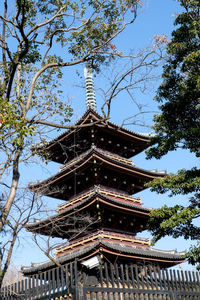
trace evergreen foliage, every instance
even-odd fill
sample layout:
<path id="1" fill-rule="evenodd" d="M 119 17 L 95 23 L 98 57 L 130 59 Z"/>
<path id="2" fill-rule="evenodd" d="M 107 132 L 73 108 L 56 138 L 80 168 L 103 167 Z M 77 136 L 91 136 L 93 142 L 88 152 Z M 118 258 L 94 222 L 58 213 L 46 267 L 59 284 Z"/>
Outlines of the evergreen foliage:
<path id="1" fill-rule="evenodd" d="M 175 22 L 176 29 L 172 33 L 172 38 L 167 47 L 168 58 L 163 70 L 163 81 L 159 88 L 155 100 L 160 103 L 161 113 L 155 117 L 154 129 L 157 134 L 151 141 L 151 147 L 147 154 L 148 159 L 154 157 L 158 159 L 172 150 L 180 149 L 187 149 L 198 157 L 200 156 L 200 2 L 195 0 L 179 0 L 183 12 L 177 15 Z M 179 194 L 186 195 L 191 194 L 188 205 L 176 205 L 172 207 L 165 206 L 160 209 L 153 210 L 150 220 L 149 225 L 154 237 L 153 242 L 155 242 L 166 235 L 170 235 L 175 238 L 182 236 L 186 239 L 197 240 L 197 244 L 190 249 L 187 255 L 188 261 L 193 264 L 199 263 L 200 259 L 200 245 L 198 241 L 200 237 L 200 170 L 195 167 L 190 170 L 181 170 L 176 174 L 172 174 L 165 177 L 164 180 L 154 180 L 150 185 L 154 191 L 161 193 L 170 192 L 171 196 Z"/>

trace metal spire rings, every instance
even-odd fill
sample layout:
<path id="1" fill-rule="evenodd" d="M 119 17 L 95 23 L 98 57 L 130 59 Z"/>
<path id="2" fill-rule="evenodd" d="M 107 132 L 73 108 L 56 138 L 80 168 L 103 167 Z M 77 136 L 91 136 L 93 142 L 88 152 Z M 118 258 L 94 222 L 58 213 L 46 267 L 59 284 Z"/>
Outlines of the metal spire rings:
<path id="1" fill-rule="evenodd" d="M 94 109 L 92 110 L 96 111 L 96 101 L 94 88 L 93 75 L 92 69 L 87 66 L 84 69 L 85 84 L 86 92 L 86 105 L 87 109 Z"/>

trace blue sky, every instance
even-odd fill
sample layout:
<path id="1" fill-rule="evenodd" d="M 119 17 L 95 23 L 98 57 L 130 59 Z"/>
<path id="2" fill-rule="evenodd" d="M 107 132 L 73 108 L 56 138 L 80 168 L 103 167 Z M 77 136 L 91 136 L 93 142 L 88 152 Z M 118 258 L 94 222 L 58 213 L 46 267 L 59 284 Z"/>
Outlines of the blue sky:
<path id="1" fill-rule="evenodd" d="M 117 47 L 127 53 L 131 49 L 137 49 L 142 48 L 150 43 L 154 35 L 158 34 L 160 35 L 167 34 L 170 38 L 170 34 L 173 29 L 174 14 L 181 10 L 178 2 L 174 0 L 146 0 L 134 24 L 119 36 L 116 40 Z M 167 155 L 160 160 L 153 159 L 149 161 L 145 160 L 145 154 L 143 153 L 133 158 L 134 163 L 138 166 L 145 169 L 152 169 L 156 168 L 159 170 L 167 169 L 167 173 L 174 172 L 181 168 L 189 168 L 198 164 L 197 159 L 186 151 L 176 151 Z M 84 90 L 75 86 L 75 82 L 79 84 L 83 84 L 83 80 L 76 77 L 75 69 L 66 70 L 64 72 L 63 87 L 65 96 L 70 98 L 71 105 L 74 109 L 74 115 L 73 120 L 77 119 L 85 112 L 85 101 Z M 37 262 L 47 260 L 45 256 L 41 254 L 40 250 L 35 247 L 31 241 L 31 233 L 26 233 L 21 245 L 15 251 L 13 259 L 17 264 L 24 265 L 29 265 L 33 262 Z M 125 93 L 117 99 L 112 108 L 111 115 L 111 121 L 120 124 L 123 119 L 135 113 L 135 107 L 131 101 L 125 99 Z M 187 200 L 180 197 L 170 198 L 166 195 L 158 195 L 147 190 L 139 194 L 145 206 L 150 207 L 159 207 L 164 204 L 173 205 L 174 201 L 182 202 Z M 48 170 L 37 167 L 32 167 L 32 172 L 27 172 L 26 177 L 26 181 L 33 181 L 46 178 L 51 174 L 56 173 L 59 167 L 55 164 L 49 163 Z M 156 244 L 155 248 L 170 250 L 176 248 L 179 252 L 189 247 L 189 242 L 182 239 L 178 240 L 173 240 L 170 238 L 165 238 Z M 159 84 L 159 81 L 152 83 L 150 89 L 144 94 L 136 92 L 135 98 L 147 102 L 149 107 L 155 109 L 155 104 L 152 99 Z M 99 74 L 94 80 L 96 89 L 98 89 L 99 84 L 106 85 L 105 79 Z M 100 105 L 102 101 L 97 92 L 97 98 L 98 110 L 100 113 Z M 135 126 L 131 126 L 128 128 L 138 132 L 143 130 Z M 78 70 L 83 73 L 83 66 L 79 66 Z M 139 236 L 148 237 L 148 234 L 144 233 Z M 151 129 L 144 129 L 144 131 L 151 131 Z"/>

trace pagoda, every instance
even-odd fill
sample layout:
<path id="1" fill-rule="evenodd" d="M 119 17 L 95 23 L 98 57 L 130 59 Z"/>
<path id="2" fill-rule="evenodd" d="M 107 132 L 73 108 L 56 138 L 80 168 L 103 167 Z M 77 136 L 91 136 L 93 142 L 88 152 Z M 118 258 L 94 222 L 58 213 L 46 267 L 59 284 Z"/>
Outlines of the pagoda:
<path id="1" fill-rule="evenodd" d="M 145 230 L 151 209 L 144 207 L 140 198 L 135 195 L 146 188 L 145 184 L 155 178 L 163 178 L 166 172 L 150 171 L 137 167 L 130 158 L 145 150 L 148 146 L 150 135 L 137 133 L 119 126 L 101 117 L 96 111 L 96 104 L 91 71 L 87 68 L 85 73 L 86 81 L 86 95 L 87 111 L 76 123 L 73 127 L 43 146 L 37 146 L 37 152 L 42 156 L 47 154 L 49 160 L 62 164 L 58 173 L 45 180 L 29 185 L 31 191 L 47 196 L 64 200 L 63 204 L 59 205 L 55 214 L 47 218 L 28 223 L 26 227 L 28 231 L 48 236 L 62 238 L 64 242 L 57 250 L 55 259 L 62 265 L 76 260 L 88 267 L 92 261 L 92 267 L 105 261 L 123 263 L 132 263 L 142 265 L 152 265 L 167 268 L 184 261 L 183 253 L 178 253 L 174 250 L 170 251 L 158 250 L 151 247 L 148 239 L 137 237 L 137 234 Z M 30 267 L 23 267 L 24 276 L 32 276 L 51 269 L 55 267 L 55 262 L 49 261 L 42 263 L 34 264 Z"/>

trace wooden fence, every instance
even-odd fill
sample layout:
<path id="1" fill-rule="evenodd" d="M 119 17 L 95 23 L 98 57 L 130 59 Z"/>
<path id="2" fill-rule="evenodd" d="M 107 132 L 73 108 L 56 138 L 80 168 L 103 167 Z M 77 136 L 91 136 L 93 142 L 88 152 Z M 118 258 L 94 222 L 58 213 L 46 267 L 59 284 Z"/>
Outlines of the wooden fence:
<path id="1" fill-rule="evenodd" d="M 48 271 L 6 287 L 2 289 L 0 299 L 5 300 L 21 299 L 25 300 L 40 299 L 46 299 L 91 300 L 133 300 L 140 299 L 144 300 L 148 299 L 177 300 L 188 299 L 192 300 L 200 299 L 200 273 L 191 271 L 173 270 L 162 270 L 151 267 L 140 267 L 136 265 L 109 264 L 105 263 L 104 265 L 92 269 L 88 269 L 80 264 L 72 263 L 55 269 Z"/>

